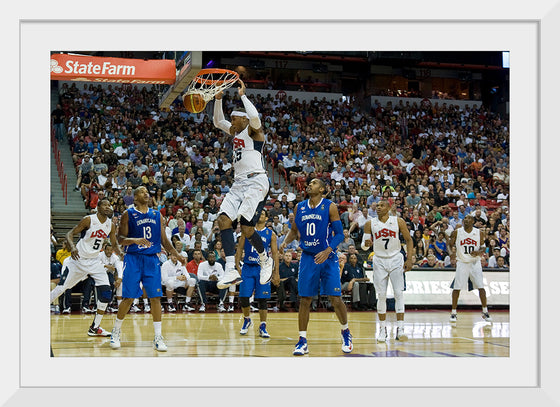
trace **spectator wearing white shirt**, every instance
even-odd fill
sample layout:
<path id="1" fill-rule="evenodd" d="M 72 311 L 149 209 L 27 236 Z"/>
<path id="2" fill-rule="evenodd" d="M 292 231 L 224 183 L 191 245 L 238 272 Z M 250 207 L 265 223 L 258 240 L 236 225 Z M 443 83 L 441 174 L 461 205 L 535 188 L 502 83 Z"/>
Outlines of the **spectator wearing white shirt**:
<path id="1" fill-rule="evenodd" d="M 214 252 L 208 252 L 208 260 L 200 263 L 198 267 L 198 271 L 197 275 L 199 280 L 198 289 L 199 295 L 202 303 L 199 309 L 199 312 L 205 312 L 206 308 L 207 300 L 206 292 L 218 294 L 219 298 L 218 312 L 225 312 L 226 310 L 223 302 L 229 289 L 217 289 L 217 281 L 223 278 L 224 272 L 222 265 L 218 262 L 216 262 L 216 257 Z"/>
<path id="2" fill-rule="evenodd" d="M 189 250 L 190 248 L 191 239 L 189 234 L 185 233 L 186 231 L 186 226 L 184 220 L 181 219 L 177 221 L 178 233 L 177 233 L 172 236 L 176 236 L 182 244 L 184 250 Z"/>
<path id="3" fill-rule="evenodd" d="M 169 259 L 162 264 L 161 269 L 161 273 L 162 285 L 164 285 L 166 289 L 167 305 L 167 312 L 175 312 L 176 309 L 173 303 L 173 297 L 174 291 L 178 288 L 186 288 L 187 290 L 186 294 L 188 298 L 192 297 L 197 280 L 191 277 L 182 263 L 178 261 L 175 254 L 171 254 Z M 194 308 L 189 309 L 194 311 Z"/>
<path id="4" fill-rule="evenodd" d="M 282 196 L 286 195 L 288 203 L 289 202 L 293 201 L 296 199 L 296 195 L 293 192 L 289 191 L 289 188 L 286 184 L 283 188 L 283 192 L 282 193 L 278 195 L 278 200 L 282 201 Z"/>

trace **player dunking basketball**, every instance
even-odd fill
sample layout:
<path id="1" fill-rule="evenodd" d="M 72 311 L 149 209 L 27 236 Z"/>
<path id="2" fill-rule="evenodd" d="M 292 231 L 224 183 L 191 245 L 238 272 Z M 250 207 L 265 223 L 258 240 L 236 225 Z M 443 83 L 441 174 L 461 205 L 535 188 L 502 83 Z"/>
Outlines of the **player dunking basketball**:
<path id="1" fill-rule="evenodd" d="M 222 105 L 222 91 L 215 96 L 213 121 L 214 125 L 233 137 L 233 158 L 234 180 L 220 207 L 220 214 L 218 218 L 218 224 L 226 259 L 226 263 L 224 276 L 217 284 L 218 288 L 222 289 L 241 282 L 241 278 L 235 266 L 235 244 L 233 230 L 234 224 L 240 222 L 243 236 L 252 244 L 259 256 L 259 263 L 261 267 L 260 278 L 260 283 L 264 285 L 271 281 L 273 261 L 267 254 L 260 236 L 254 229 L 266 201 L 270 184 L 264 165 L 263 156 L 263 150 L 265 138 L 258 112 L 245 93 L 246 88 L 243 82 L 239 80 L 240 85 L 238 92 L 245 109 L 234 110 L 231 114 L 231 122 L 225 120 Z"/>

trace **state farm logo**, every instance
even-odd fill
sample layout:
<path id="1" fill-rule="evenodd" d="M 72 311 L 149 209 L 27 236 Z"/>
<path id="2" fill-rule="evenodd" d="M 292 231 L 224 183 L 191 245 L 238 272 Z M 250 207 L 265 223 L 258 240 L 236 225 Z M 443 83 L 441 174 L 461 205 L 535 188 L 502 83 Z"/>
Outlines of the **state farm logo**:
<path id="1" fill-rule="evenodd" d="M 104 61 L 100 63 L 95 63 L 92 61 L 82 63 L 79 61 L 69 59 L 65 62 L 64 66 L 60 66 L 58 61 L 55 59 L 51 59 L 51 72 L 57 74 L 63 74 L 61 73 L 77 75 L 101 75 L 124 76 L 134 76 L 136 72 L 136 66 L 132 65 L 120 65 L 114 64 L 108 61 Z"/>
<path id="2" fill-rule="evenodd" d="M 58 61 L 54 59 L 51 59 L 50 62 L 51 72 L 54 73 L 59 74 L 63 72 L 63 68 L 62 67 L 58 65 Z"/>

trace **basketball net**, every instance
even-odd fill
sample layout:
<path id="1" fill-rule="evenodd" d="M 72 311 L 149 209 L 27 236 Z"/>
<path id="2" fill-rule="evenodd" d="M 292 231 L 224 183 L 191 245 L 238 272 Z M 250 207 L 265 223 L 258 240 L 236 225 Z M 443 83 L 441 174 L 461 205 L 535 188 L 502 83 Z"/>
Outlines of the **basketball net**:
<path id="1" fill-rule="evenodd" d="M 186 95 L 193 94 L 198 94 L 202 96 L 205 102 L 208 102 L 213 99 L 215 95 L 231 87 L 239 78 L 239 74 L 233 71 L 223 69 L 214 68 L 210 69 L 202 69 L 195 77 L 189 85 L 185 93 Z"/>

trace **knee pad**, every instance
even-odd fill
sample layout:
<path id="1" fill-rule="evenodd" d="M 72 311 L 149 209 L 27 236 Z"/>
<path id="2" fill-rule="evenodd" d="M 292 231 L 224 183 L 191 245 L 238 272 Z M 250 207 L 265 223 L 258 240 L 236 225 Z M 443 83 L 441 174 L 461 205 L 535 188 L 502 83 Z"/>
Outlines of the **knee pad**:
<path id="1" fill-rule="evenodd" d="M 387 309 L 387 302 L 386 295 L 384 295 L 378 294 L 377 305 L 377 312 L 383 314 L 385 314 Z"/>
<path id="2" fill-rule="evenodd" d="M 239 297 L 239 302 L 242 308 L 246 308 L 250 306 L 250 304 L 249 297 Z"/>
<path id="3" fill-rule="evenodd" d="M 395 312 L 398 313 L 404 313 L 405 311 L 404 295 L 403 291 L 396 290 L 394 293 L 395 303 Z"/>
<path id="4" fill-rule="evenodd" d="M 98 286 L 100 287 L 96 287 L 97 293 L 98 301 L 104 303 L 108 303 L 111 301 L 112 295 L 112 291 L 110 287 L 111 286 Z"/>
<path id="5" fill-rule="evenodd" d="M 267 310 L 267 299 L 263 298 L 260 298 L 257 300 L 258 304 L 258 309 L 261 310 Z"/>

